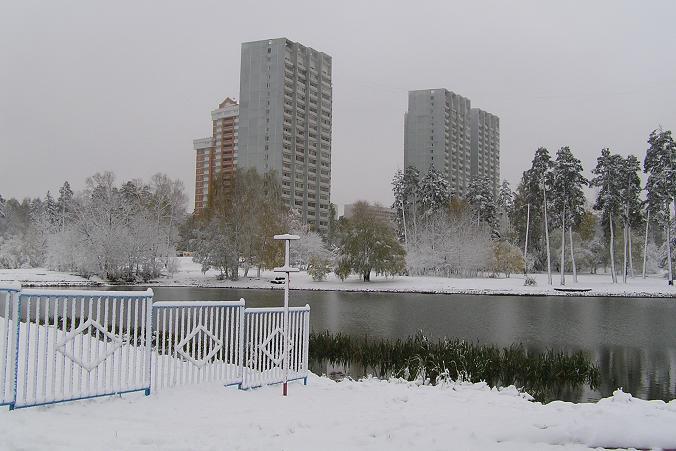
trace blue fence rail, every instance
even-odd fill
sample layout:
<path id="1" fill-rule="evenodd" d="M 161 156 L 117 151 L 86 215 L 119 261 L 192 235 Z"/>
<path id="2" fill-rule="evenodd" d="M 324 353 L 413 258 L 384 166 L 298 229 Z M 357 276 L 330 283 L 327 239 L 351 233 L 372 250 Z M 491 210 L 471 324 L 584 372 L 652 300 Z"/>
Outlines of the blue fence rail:
<path id="1" fill-rule="evenodd" d="M 245 301 L 175 302 L 153 302 L 153 291 L 24 290 L 17 284 L 0 286 L 0 405 L 8 405 L 12 409 L 139 391 L 149 392 L 180 385 L 214 382 L 248 388 L 283 382 L 283 308 L 245 309 Z M 309 306 L 289 308 L 289 380 L 308 378 Z"/>

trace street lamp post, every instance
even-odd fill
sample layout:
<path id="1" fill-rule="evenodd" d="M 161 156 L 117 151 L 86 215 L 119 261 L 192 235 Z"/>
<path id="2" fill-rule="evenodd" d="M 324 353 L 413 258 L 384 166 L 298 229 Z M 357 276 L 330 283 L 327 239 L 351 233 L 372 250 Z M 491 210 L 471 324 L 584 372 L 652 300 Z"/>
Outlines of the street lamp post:
<path id="1" fill-rule="evenodd" d="M 288 362 L 289 350 L 289 277 L 291 272 L 299 272 L 298 268 L 291 267 L 289 262 L 290 248 L 290 241 L 300 239 L 299 235 L 283 234 L 274 236 L 274 240 L 283 240 L 285 243 L 285 255 L 284 266 L 278 268 L 274 268 L 274 272 L 281 272 L 285 273 L 284 301 L 283 322 L 284 357 L 282 361 L 284 377 L 283 386 L 283 396 L 287 396 L 288 390 L 288 376 L 289 366 Z"/>

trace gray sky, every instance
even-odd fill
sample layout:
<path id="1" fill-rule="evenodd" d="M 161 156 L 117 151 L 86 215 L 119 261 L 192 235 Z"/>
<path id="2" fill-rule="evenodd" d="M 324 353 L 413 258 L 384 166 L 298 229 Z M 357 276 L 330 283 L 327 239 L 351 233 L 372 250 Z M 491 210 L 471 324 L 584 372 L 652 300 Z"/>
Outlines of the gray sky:
<path id="1" fill-rule="evenodd" d="M 164 172 L 185 182 L 192 204 L 194 185 L 194 154 L 191 140 L 211 134 L 210 112 L 226 96 L 239 98 L 240 42 L 285 36 L 333 56 L 334 112 L 332 163 L 332 201 L 339 205 L 361 199 L 391 203 L 390 178 L 403 161 L 403 122 L 408 90 L 445 87 L 471 99 L 472 105 L 497 114 L 501 120 L 501 175 L 515 185 L 538 146 L 547 146 L 553 154 L 561 145 L 569 145 L 589 172 L 602 147 L 643 157 L 649 132 L 659 125 L 676 131 L 676 1 L 477 1 L 473 2 L 287 1 L 282 2 L 54 1 L 0 1 L 0 193 L 6 197 L 38 196 L 57 189 L 67 179 L 76 190 L 82 188 L 86 177 L 98 171 L 112 170 L 123 180 Z"/>

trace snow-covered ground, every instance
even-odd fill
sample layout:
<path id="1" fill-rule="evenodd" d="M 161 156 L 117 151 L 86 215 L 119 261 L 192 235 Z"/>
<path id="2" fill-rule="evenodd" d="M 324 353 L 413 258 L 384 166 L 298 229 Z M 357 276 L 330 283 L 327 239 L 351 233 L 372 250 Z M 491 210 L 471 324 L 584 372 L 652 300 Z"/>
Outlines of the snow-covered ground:
<path id="1" fill-rule="evenodd" d="M 78 276 L 62 272 L 53 271 L 42 268 L 0 269 L 0 284 L 15 281 L 19 281 L 25 286 L 39 287 L 44 286 L 92 286 L 100 284 L 98 279 L 91 280 Z"/>
<path id="2" fill-rule="evenodd" d="M 305 271 L 291 275 L 291 288 L 309 290 L 366 291 L 442 293 L 492 294 L 517 295 L 558 295 L 676 297 L 676 287 L 667 285 L 665 277 L 652 275 L 643 280 L 639 274 L 625 284 L 621 282 L 612 285 L 609 274 L 578 274 L 578 284 L 573 283 L 572 275 L 566 274 L 567 288 L 588 288 L 592 290 L 584 293 L 567 293 L 556 291 L 559 286 L 559 274 L 553 274 L 553 285 L 547 285 L 547 274 L 533 274 L 538 286 L 524 286 L 524 275 L 513 275 L 509 278 L 459 278 L 398 276 L 392 277 L 380 277 L 372 276 L 371 282 L 363 282 L 354 274 L 343 282 L 332 273 L 328 275 L 325 281 L 315 283 Z M 201 265 L 194 263 L 190 257 L 179 257 L 179 271 L 171 277 L 163 277 L 155 281 L 150 285 L 165 286 L 183 286 L 282 289 L 283 285 L 277 285 L 270 283 L 278 274 L 271 271 L 263 271 L 260 278 L 256 278 L 256 268 L 250 269 L 248 277 L 241 277 L 239 281 L 217 280 L 218 271 L 210 270 L 203 274 L 201 270 Z M 15 280 L 33 285 L 75 285 L 96 283 L 79 277 L 42 269 L 31 269 L 9 270 L 0 270 L 0 282 Z"/>
<path id="3" fill-rule="evenodd" d="M 245 391 L 213 385 L 188 386 L 146 396 L 134 394 L 13 411 L 0 410 L 0 449 L 97 450 L 223 450 L 310 450 L 487 449 L 514 450 L 579 449 L 594 447 L 676 448 L 676 402 L 643 401 L 617 390 L 614 396 L 592 404 L 553 402 L 545 405 L 527 400 L 512 387 L 498 391 L 483 384 L 460 384 L 431 387 L 396 381 L 375 380 L 334 382 L 324 377 L 312 376 L 308 385 L 290 384 L 290 396 L 282 398 L 280 385 Z"/>
<path id="4" fill-rule="evenodd" d="M 318 290 L 408 292 L 453 293 L 488 294 L 565 295 L 571 293 L 564 293 L 554 290 L 559 286 L 559 274 L 554 274 L 552 286 L 547 285 L 547 274 L 534 274 L 538 286 L 525 287 L 523 275 L 513 275 L 509 278 L 468 278 L 418 277 L 401 276 L 389 277 L 372 277 L 371 282 L 364 282 L 354 275 L 342 282 L 335 274 L 329 274 L 324 282 L 314 282 L 306 272 L 299 272 L 291 275 L 291 289 Z M 172 277 L 159 279 L 155 283 L 162 286 L 188 286 L 283 289 L 283 285 L 276 285 L 269 282 L 279 275 L 271 271 L 263 271 L 260 278 L 256 278 L 256 268 L 249 269 L 249 277 L 241 277 L 239 281 L 217 280 L 218 271 L 210 270 L 203 274 L 199 264 L 192 262 L 191 257 L 179 257 L 179 272 Z M 666 278 L 651 276 L 644 280 L 639 276 L 626 283 L 611 284 L 610 275 L 602 274 L 579 274 L 577 284 L 573 283 L 571 274 L 566 276 L 567 288 L 591 288 L 590 292 L 580 294 L 592 296 L 610 295 L 625 296 L 676 296 L 676 289 L 667 285 Z"/>

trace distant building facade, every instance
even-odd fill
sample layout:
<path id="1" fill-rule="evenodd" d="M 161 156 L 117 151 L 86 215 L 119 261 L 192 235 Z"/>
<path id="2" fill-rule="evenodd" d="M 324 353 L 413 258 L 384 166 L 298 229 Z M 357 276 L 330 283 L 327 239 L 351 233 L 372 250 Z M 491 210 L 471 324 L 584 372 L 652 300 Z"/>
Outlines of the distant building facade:
<path id="1" fill-rule="evenodd" d="M 228 97 L 217 108 L 211 112 L 212 120 L 212 136 L 194 140 L 193 147 L 196 153 L 195 202 L 195 214 L 201 213 L 208 205 L 209 190 L 213 183 L 222 183 L 227 187 L 231 182 L 234 171 L 237 165 L 238 147 L 238 125 L 239 107 L 236 101 Z"/>
<path id="2" fill-rule="evenodd" d="M 408 94 L 408 110 L 405 116 L 404 167 L 414 166 L 423 174 L 433 167 L 446 176 L 454 193 L 463 194 L 470 179 L 470 148 L 470 100 L 446 89 L 411 90 Z"/>
<path id="3" fill-rule="evenodd" d="M 321 232 L 328 229 L 331 180 L 332 106 L 332 60 L 329 55 L 285 38 L 242 43 L 241 57 L 238 166 L 245 168 L 254 167 L 260 174 L 275 169 L 281 182 L 283 199 L 287 207 L 299 209 L 304 222 L 312 225 Z"/>
<path id="4" fill-rule="evenodd" d="M 394 222 L 395 218 L 395 212 L 392 208 L 386 207 L 376 204 L 368 204 L 368 210 L 373 213 L 374 216 L 386 222 Z M 343 217 L 349 219 L 353 217 L 355 207 L 356 203 L 350 204 L 345 204 L 344 208 Z"/>
<path id="5" fill-rule="evenodd" d="M 495 115 L 477 108 L 472 108 L 470 112 L 471 132 L 471 173 L 472 177 L 482 177 L 488 179 L 492 188 L 495 197 L 500 189 L 500 135 L 499 118 Z"/>
<path id="6" fill-rule="evenodd" d="M 408 109 L 405 114 L 404 129 L 404 167 L 413 166 L 423 174 L 433 167 L 447 178 L 452 191 L 457 195 L 463 195 L 472 177 L 480 175 L 494 177 L 499 184 L 499 120 L 496 116 L 478 109 L 471 108 L 471 100 L 445 88 L 408 91 Z"/>

